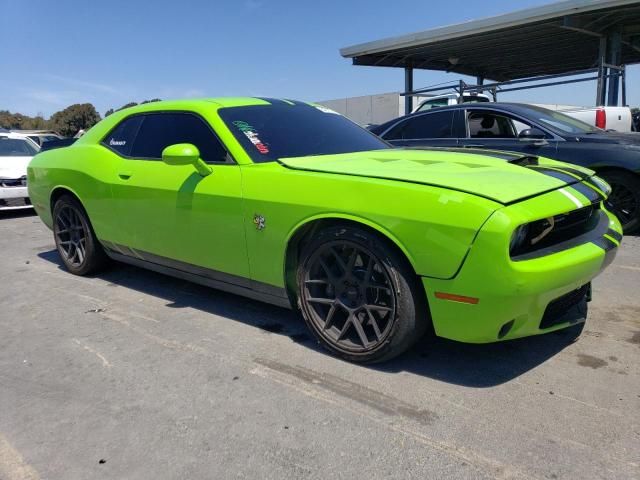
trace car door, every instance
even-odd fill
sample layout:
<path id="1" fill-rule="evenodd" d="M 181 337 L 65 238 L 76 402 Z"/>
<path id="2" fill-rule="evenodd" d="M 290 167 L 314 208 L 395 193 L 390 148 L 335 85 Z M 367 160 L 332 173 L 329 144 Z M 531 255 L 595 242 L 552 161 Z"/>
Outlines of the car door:
<path id="1" fill-rule="evenodd" d="M 557 147 L 557 143 L 552 135 L 546 133 L 546 139 L 539 141 L 522 141 L 517 136 L 525 129 L 532 128 L 532 124 L 523 119 L 514 117 L 506 113 L 485 109 L 467 109 L 464 113 L 464 119 L 466 123 L 466 138 L 461 138 L 459 142 L 461 146 L 468 148 L 476 148 L 522 152 L 529 155 L 554 156 Z"/>
<path id="2" fill-rule="evenodd" d="M 390 128 L 387 132 L 382 134 L 382 138 L 396 146 L 413 147 L 429 146 L 438 147 L 453 147 L 457 146 L 457 141 L 454 126 L 455 110 L 444 110 L 436 109 L 436 110 L 409 116 Z"/>
<path id="3" fill-rule="evenodd" d="M 112 186 L 115 215 L 120 226 L 116 248 L 121 253 L 138 257 L 144 260 L 235 283 L 228 275 L 249 278 L 249 273 L 241 205 L 241 175 L 239 166 L 233 161 L 205 119 L 191 112 L 155 112 L 127 118 L 105 138 L 103 144 L 111 148 L 118 148 L 121 161 Z M 192 165 L 167 165 L 161 159 L 163 148 L 176 143 L 191 143 L 199 149 L 201 158 L 212 167 L 212 174 L 201 176 Z"/>

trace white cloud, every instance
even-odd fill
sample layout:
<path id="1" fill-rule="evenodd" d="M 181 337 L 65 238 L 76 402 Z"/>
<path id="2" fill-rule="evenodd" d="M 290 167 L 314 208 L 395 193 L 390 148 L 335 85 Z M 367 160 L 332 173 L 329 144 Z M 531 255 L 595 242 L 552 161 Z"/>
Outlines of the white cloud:
<path id="1" fill-rule="evenodd" d="M 193 98 L 204 97 L 205 95 L 204 91 L 200 89 L 194 88 L 190 88 L 181 93 L 182 98 Z"/>
<path id="2" fill-rule="evenodd" d="M 109 85 L 88 81 L 51 74 L 45 74 L 43 78 L 77 88 L 81 88 L 111 94 L 120 94 L 121 90 Z"/>
<path id="3" fill-rule="evenodd" d="M 45 90 L 31 90 L 24 92 L 23 96 L 29 99 L 39 102 L 47 103 L 53 105 L 67 105 L 70 98 L 72 98 L 77 94 L 74 92 L 65 92 Z"/>

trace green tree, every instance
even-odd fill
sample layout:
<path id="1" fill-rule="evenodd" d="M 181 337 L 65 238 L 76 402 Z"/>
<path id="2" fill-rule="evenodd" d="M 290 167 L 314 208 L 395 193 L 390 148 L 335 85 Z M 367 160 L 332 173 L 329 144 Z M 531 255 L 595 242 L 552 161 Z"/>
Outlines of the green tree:
<path id="1" fill-rule="evenodd" d="M 50 127 L 65 136 L 72 136 L 82 129 L 88 129 L 97 123 L 101 118 L 93 105 L 89 103 L 83 104 L 75 104 L 68 107 L 63 110 L 53 114 L 49 121 Z"/>
<path id="2" fill-rule="evenodd" d="M 8 129 L 21 129 L 26 117 L 19 113 L 12 113 L 6 110 L 0 110 L 0 127 Z"/>
<path id="3" fill-rule="evenodd" d="M 118 111 L 135 106 L 154 102 L 161 101 L 161 99 L 157 98 L 153 98 L 155 99 L 145 100 L 143 101 L 138 104 L 137 102 L 130 102 L 124 105 L 117 109 L 111 108 L 105 112 L 105 118 L 110 115 Z"/>
<path id="4" fill-rule="evenodd" d="M 117 109 L 116 111 L 118 111 L 135 106 L 139 105 L 138 104 L 137 102 L 130 102 L 126 104 Z"/>

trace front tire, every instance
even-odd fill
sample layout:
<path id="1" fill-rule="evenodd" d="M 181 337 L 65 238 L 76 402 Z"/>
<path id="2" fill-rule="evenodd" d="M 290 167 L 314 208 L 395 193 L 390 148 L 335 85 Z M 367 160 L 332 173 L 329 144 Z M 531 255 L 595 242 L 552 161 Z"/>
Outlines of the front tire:
<path id="1" fill-rule="evenodd" d="M 298 304 L 307 325 L 322 345 L 334 354 L 346 360 L 361 363 L 370 363 L 388 360 L 406 351 L 423 335 L 429 323 L 428 312 L 424 291 L 407 260 L 383 238 L 364 229 L 349 225 L 337 225 L 322 230 L 303 248 L 297 271 L 297 288 Z"/>
<path id="2" fill-rule="evenodd" d="M 54 238 L 58 252 L 66 268 L 73 274 L 82 276 L 95 273 L 103 268 L 108 263 L 108 258 L 96 237 L 85 210 L 77 199 L 70 195 L 63 195 L 55 203 L 53 210 L 54 228 Z"/>
<path id="3" fill-rule="evenodd" d="M 605 172 L 600 175 L 612 186 L 612 191 L 607 201 L 613 213 L 617 216 L 621 223 L 625 234 L 637 233 L 640 229 L 640 178 L 631 173 L 620 171 Z"/>

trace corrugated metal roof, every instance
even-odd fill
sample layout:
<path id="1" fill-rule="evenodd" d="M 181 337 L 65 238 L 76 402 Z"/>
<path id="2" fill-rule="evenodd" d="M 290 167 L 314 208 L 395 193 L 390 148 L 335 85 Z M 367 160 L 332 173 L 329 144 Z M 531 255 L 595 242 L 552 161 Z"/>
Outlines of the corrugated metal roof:
<path id="1" fill-rule="evenodd" d="M 480 75 L 497 80 L 506 80 L 555 73 L 561 73 L 594 67 L 597 63 L 600 40 L 598 36 L 617 29 L 622 35 L 622 64 L 640 63 L 640 0 L 569 0 L 492 17 L 347 47 L 340 50 L 342 56 L 353 59 L 354 65 L 402 67 L 410 66 L 420 69 L 442 70 L 475 76 Z"/>

